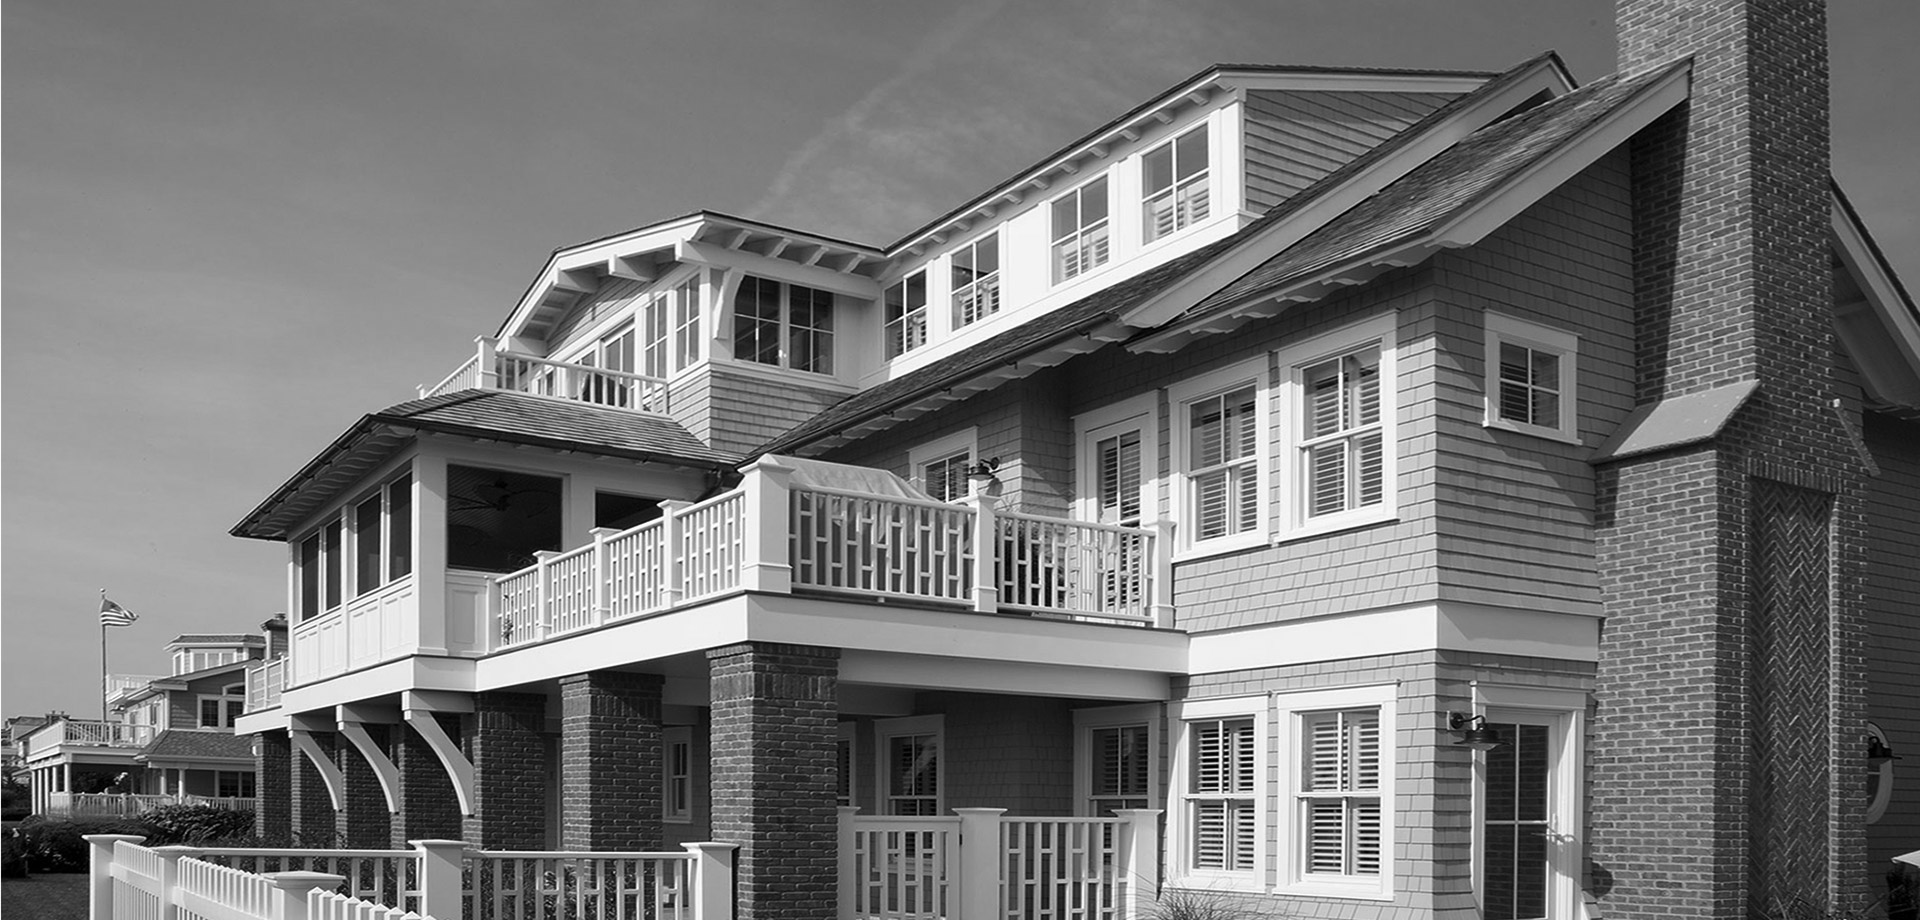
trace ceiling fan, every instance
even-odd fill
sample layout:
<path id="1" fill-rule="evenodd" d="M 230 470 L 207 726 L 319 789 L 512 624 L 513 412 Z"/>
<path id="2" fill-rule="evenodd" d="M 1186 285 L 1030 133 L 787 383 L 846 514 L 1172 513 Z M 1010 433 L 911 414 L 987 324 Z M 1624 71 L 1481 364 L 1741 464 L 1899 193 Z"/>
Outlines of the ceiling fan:
<path id="1" fill-rule="evenodd" d="M 449 497 L 450 511 L 492 511 L 500 513 L 519 512 L 525 517 L 532 517 L 541 513 L 558 501 L 559 495 L 547 490 L 536 488 L 514 488 L 503 478 L 484 484 L 474 489 L 474 496 L 454 495 Z"/>

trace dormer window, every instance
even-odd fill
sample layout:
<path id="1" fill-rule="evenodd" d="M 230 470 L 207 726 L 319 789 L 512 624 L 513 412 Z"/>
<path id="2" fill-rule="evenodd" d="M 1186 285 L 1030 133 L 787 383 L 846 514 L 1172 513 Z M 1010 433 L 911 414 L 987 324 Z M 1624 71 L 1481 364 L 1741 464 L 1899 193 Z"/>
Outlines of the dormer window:
<path id="1" fill-rule="evenodd" d="M 1051 208 L 1053 281 L 1057 284 L 1071 279 L 1105 264 L 1110 256 L 1108 182 L 1104 175 L 1055 200 Z"/>
<path id="2" fill-rule="evenodd" d="M 1152 242 L 1205 219 L 1209 213 L 1209 167 L 1207 127 L 1203 125 L 1148 152 L 1143 159 L 1143 240 Z"/>
<path id="3" fill-rule="evenodd" d="M 927 274 L 924 269 L 915 272 L 888 288 L 885 293 L 886 323 L 886 356 L 890 359 L 926 344 L 928 337 L 927 304 Z"/>
<path id="4" fill-rule="evenodd" d="M 734 357 L 740 360 L 820 374 L 833 374 L 833 295 L 829 292 L 752 276 L 744 276 L 734 298 Z"/>
<path id="5" fill-rule="evenodd" d="M 956 251 L 951 258 L 953 322 L 955 328 L 963 327 L 997 313 L 1000 307 L 998 231 L 988 234 Z"/>

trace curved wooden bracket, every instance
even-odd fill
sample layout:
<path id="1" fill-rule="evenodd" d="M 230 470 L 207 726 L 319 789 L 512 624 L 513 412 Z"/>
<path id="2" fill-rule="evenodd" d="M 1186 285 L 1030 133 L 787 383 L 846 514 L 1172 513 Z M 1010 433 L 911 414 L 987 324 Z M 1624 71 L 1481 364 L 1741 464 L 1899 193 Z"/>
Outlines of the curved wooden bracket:
<path id="1" fill-rule="evenodd" d="M 440 699 L 446 695 L 420 691 L 405 691 L 402 704 L 404 721 L 415 730 L 434 752 L 447 772 L 456 793 L 463 816 L 474 816 L 474 771 L 471 763 L 435 719 L 434 714 L 441 711 L 471 711 L 472 705 L 469 699 L 462 708 L 458 702 Z"/>
<path id="2" fill-rule="evenodd" d="M 344 806 L 344 777 L 337 764 L 323 752 L 309 731 L 296 728 L 289 731 L 292 746 L 306 756 L 320 775 L 329 795 L 333 809 L 339 812 Z"/>
<path id="3" fill-rule="evenodd" d="M 390 813 L 399 813 L 398 771 L 396 766 L 383 750 L 374 742 L 362 723 L 342 720 L 338 724 L 339 733 L 351 742 L 366 760 L 380 784 Z"/>

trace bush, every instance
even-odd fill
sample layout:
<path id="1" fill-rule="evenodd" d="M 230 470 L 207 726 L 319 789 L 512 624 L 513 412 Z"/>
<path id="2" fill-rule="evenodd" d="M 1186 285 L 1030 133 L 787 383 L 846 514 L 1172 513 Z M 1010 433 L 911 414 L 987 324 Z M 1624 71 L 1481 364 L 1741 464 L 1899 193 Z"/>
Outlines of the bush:
<path id="1" fill-rule="evenodd" d="M 23 842 L 16 828 L 8 827 L 0 839 L 0 877 L 13 878 L 23 877 L 28 875 Z"/>
<path id="2" fill-rule="evenodd" d="M 146 826 L 147 846 L 178 845 L 201 846 L 226 842 L 253 836 L 254 813 L 206 805 L 173 805 L 158 807 L 145 813 L 139 821 Z"/>
<path id="3" fill-rule="evenodd" d="M 145 835 L 149 832 L 143 823 L 129 819 L 64 819 L 33 816 L 22 822 L 18 828 L 25 857 L 34 872 L 78 872 L 88 870 L 91 849 L 83 836 L 93 834 L 118 834 Z"/>

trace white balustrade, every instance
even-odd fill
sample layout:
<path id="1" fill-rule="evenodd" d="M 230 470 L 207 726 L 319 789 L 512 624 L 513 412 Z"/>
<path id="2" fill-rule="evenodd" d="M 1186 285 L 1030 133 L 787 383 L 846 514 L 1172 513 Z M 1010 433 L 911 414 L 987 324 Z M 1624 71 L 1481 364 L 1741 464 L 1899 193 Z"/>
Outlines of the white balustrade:
<path id="1" fill-rule="evenodd" d="M 63 746 L 120 747 L 142 747 L 153 741 L 154 731 L 152 726 L 110 721 L 62 719 L 51 726 L 34 732 L 28 741 L 28 757 L 34 756 Z"/>
<path id="2" fill-rule="evenodd" d="M 419 398 L 427 398 L 477 387 L 480 383 L 481 358 L 477 355 L 469 358 L 437 384 L 430 387 L 422 386 L 417 389 Z"/>
<path id="3" fill-rule="evenodd" d="M 660 414 L 668 412 L 668 386 L 664 379 L 647 375 L 570 363 L 510 352 L 499 352 L 495 359 L 495 375 L 499 389 L 560 398 L 613 408 L 628 409 Z"/>
<path id="4" fill-rule="evenodd" d="M 679 586 L 682 601 L 690 601 L 709 597 L 739 588 L 748 522 L 746 492 L 736 490 L 681 509 L 670 518 L 678 548 Z"/>
<path id="5" fill-rule="evenodd" d="M 280 706 L 282 694 L 287 684 L 289 659 L 281 657 L 257 663 L 245 672 L 246 712 L 257 712 Z"/>
<path id="6" fill-rule="evenodd" d="M 1000 556 L 998 568 L 999 607 L 1007 609 L 1070 613 L 1117 620 L 1150 621 L 1150 574 L 1153 570 L 1155 534 L 1138 529 L 1013 513 L 997 513 Z"/>
<path id="7" fill-rule="evenodd" d="M 619 532 L 604 539 L 605 580 L 606 590 L 605 605 L 607 619 L 618 619 L 666 609 L 671 606 L 673 595 L 669 588 L 667 528 L 665 520 L 655 520 L 629 530 Z"/>
<path id="8" fill-rule="evenodd" d="M 820 590 L 963 603 L 970 601 L 973 579 L 974 511 L 963 505 L 820 488 L 796 488 L 791 491 L 793 584 Z"/>
<path id="9" fill-rule="evenodd" d="M 475 851 L 466 857 L 466 920 L 542 920 L 556 912 L 563 916 L 609 920 L 690 920 L 690 878 L 695 858 L 691 852 L 631 853 L 501 851 Z"/>
<path id="10" fill-rule="evenodd" d="M 860 817 L 849 813 L 854 809 L 842 808 L 840 838 L 840 917 L 878 917 L 902 920 L 947 918 L 958 897 L 960 817 Z"/>

